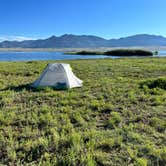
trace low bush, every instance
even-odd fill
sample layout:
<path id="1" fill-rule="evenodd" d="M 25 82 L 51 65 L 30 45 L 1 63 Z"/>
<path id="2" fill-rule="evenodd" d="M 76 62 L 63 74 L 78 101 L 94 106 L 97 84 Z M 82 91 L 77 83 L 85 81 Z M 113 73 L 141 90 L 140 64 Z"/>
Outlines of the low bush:
<path id="1" fill-rule="evenodd" d="M 117 56 L 153 56 L 153 52 L 145 50 L 137 49 L 117 49 L 113 50 L 104 52 L 90 51 L 85 51 L 85 50 L 77 52 L 70 53 L 66 53 L 66 54 L 70 54 L 83 55 L 106 55 L 110 56 L 108 55 Z"/>
<path id="2" fill-rule="evenodd" d="M 97 55 L 102 54 L 100 52 L 88 51 L 82 51 L 75 53 L 78 55 Z"/>
<path id="3" fill-rule="evenodd" d="M 166 90 L 166 78 L 157 78 L 159 79 L 146 80 L 148 81 L 141 82 L 140 86 L 143 87 L 145 86 L 149 88 L 149 89 L 158 88 Z"/>
<path id="4" fill-rule="evenodd" d="M 135 49 L 116 49 L 118 50 L 113 50 L 105 52 L 104 54 L 107 55 L 122 56 L 153 56 L 153 52 L 144 50 L 141 50 L 137 49 L 139 50 Z"/>

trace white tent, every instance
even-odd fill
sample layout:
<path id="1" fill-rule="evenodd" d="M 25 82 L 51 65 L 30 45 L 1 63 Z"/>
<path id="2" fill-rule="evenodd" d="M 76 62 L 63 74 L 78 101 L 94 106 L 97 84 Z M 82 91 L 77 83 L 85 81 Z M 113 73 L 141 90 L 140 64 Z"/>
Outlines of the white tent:
<path id="1" fill-rule="evenodd" d="M 64 89 L 77 87 L 81 87 L 83 81 L 77 78 L 72 71 L 72 70 L 69 64 L 57 63 L 53 63 L 55 64 L 48 64 L 47 66 L 41 75 L 31 86 L 34 87 L 47 87 L 47 86 L 56 88 L 57 89 Z"/>

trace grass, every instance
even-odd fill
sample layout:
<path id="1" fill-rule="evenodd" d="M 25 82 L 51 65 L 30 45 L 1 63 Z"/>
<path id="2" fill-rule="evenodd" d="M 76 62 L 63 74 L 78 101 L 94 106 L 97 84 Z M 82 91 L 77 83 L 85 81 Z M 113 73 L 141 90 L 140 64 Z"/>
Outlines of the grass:
<path id="1" fill-rule="evenodd" d="M 165 140 L 166 118 L 166 90 L 162 87 L 165 83 L 166 71 L 166 58 L 149 58 L 129 59 L 124 59 L 79 60 L 67 61 L 62 62 L 70 63 L 77 76 L 84 81 L 84 87 L 63 91 L 57 91 L 50 88 L 33 90 L 26 86 L 36 79 L 45 67 L 48 61 L 32 62 L 0 62 L 0 165 L 87 165 L 89 166 L 102 165 L 106 166 L 111 165 L 161 166 L 166 163 L 166 147 Z"/>

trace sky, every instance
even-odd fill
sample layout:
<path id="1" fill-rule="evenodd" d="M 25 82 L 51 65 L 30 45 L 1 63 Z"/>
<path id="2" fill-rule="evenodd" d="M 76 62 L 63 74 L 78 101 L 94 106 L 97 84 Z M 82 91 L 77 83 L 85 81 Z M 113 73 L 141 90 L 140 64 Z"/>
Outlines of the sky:
<path id="1" fill-rule="evenodd" d="M 114 38 L 118 38 L 132 35 L 137 34 L 153 34 L 166 36 L 166 21 L 164 21 L 166 17 L 166 0 L 0 0 L 0 41 L 5 40 L 22 40 L 31 39 L 46 38 L 53 35 L 58 36 L 65 34 L 88 35 L 96 35 L 107 39 Z"/>

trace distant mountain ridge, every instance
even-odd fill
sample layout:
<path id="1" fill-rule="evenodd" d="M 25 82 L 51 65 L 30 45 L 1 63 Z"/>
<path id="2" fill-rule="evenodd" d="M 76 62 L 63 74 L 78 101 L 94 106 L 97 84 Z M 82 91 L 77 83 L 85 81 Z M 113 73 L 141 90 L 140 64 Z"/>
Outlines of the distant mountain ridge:
<path id="1" fill-rule="evenodd" d="M 89 35 L 80 35 L 66 34 L 59 37 L 55 36 L 52 36 L 46 39 L 31 40 L 19 41 L 6 41 L 0 42 L 0 48 L 86 48 L 105 47 L 121 47 L 140 46 L 144 46 L 142 47 L 151 46 L 166 46 L 166 37 L 154 35 L 142 34 L 135 35 L 117 39 L 112 39 L 108 40 L 97 36 Z"/>

